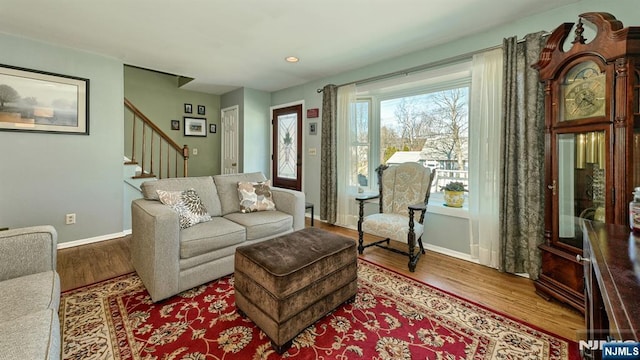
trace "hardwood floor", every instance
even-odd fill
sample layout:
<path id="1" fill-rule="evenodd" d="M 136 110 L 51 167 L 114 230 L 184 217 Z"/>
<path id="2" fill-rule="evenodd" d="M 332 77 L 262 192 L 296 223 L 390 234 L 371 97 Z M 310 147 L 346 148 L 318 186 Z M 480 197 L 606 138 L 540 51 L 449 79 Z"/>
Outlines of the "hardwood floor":
<path id="1" fill-rule="evenodd" d="M 503 273 L 490 268 L 430 251 L 423 255 L 413 273 L 407 271 L 407 257 L 380 248 L 372 247 L 366 249 L 360 257 L 375 262 L 409 277 L 416 279 L 514 318 L 522 320 L 534 326 L 572 340 L 578 340 L 584 327 L 584 322 L 582 314 L 570 307 L 553 301 L 549 302 L 536 295 L 532 281 L 515 275 Z M 93 244 L 58 250 L 58 271 L 60 275 L 62 292 L 134 271 L 129 255 L 129 247 L 130 235 L 125 237 Z M 329 225 L 316 220 L 315 226 L 357 239 L 357 232 L 345 228 Z"/>

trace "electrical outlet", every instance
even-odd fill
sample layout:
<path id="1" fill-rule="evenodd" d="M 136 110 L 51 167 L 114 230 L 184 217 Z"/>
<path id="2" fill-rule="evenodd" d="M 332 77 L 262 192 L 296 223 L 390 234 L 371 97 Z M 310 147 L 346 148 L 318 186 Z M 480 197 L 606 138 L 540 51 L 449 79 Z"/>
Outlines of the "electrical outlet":
<path id="1" fill-rule="evenodd" d="M 77 223 L 76 222 L 76 214 L 74 213 L 70 213 L 72 214 L 66 214 L 65 217 L 65 223 L 68 225 Z"/>
<path id="2" fill-rule="evenodd" d="M 193 148 L 192 151 L 193 155 L 198 155 L 198 150 L 197 148 Z"/>

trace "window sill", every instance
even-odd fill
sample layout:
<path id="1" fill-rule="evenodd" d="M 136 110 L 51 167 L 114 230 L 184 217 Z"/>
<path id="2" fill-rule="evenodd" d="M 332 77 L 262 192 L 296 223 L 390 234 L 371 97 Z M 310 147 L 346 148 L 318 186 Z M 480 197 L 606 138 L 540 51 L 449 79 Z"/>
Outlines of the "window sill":
<path id="1" fill-rule="evenodd" d="M 437 202 L 431 199 L 427 207 L 427 213 L 431 213 L 448 216 L 469 219 L 469 213 L 467 205 L 465 204 L 460 208 L 455 208 L 446 206 L 443 202 Z"/>
<path id="2" fill-rule="evenodd" d="M 441 193 L 432 193 L 430 197 L 427 209 L 427 213 L 432 213 L 442 215 L 468 219 L 469 217 L 468 200 L 465 195 L 465 201 L 462 207 L 460 208 L 449 207 L 445 205 L 444 199 L 444 195 Z"/>

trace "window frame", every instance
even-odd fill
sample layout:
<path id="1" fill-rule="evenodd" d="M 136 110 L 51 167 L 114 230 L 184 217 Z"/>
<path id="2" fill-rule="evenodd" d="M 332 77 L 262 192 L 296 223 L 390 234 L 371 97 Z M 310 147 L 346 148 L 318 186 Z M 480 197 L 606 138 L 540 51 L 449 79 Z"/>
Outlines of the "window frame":
<path id="1" fill-rule="evenodd" d="M 367 187 L 359 187 L 349 183 L 348 192 L 353 195 L 359 191 L 376 193 L 378 189 L 377 178 L 375 170 L 381 164 L 380 153 L 381 143 L 380 139 L 381 127 L 381 105 L 383 101 L 419 95 L 425 95 L 437 92 L 466 87 L 468 92 L 466 108 L 469 125 L 472 120 L 470 116 L 470 107 L 472 95 L 472 65 L 470 61 L 463 62 L 425 72 L 412 81 L 403 81 L 394 80 L 390 82 L 386 82 L 388 86 L 381 84 L 379 88 L 369 85 L 362 91 L 356 91 L 356 102 L 369 102 L 369 167 L 368 172 L 369 179 Z M 350 125 L 349 144 L 351 150 L 355 143 L 350 140 L 355 138 Z M 437 198 L 442 197 L 442 192 L 437 189 L 431 193 Z M 353 173 L 355 164 L 350 160 L 349 171 Z M 469 126 L 468 131 L 468 139 L 472 136 Z M 467 164 L 469 156 L 467 152 Z"/>

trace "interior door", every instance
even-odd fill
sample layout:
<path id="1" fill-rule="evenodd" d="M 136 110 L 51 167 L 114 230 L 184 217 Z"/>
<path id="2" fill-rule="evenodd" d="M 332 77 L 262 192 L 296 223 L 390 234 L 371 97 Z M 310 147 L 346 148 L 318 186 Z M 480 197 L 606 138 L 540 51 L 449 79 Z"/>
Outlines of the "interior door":
<path id="1" fill-rule="evenodd" d="M 239 150 L 238 141 L 238 129 L 239 107 L 237 106 L 221 109 L 221 168 L 221 174 L 233 174 L 238 173 Z"/>
<path id="2" fill-rule="evenodd" d="M 302 104 L 275 109 L 272 111 L 272 170 L 273 186 L 280 187 L 301 191 L 302 185 Z"/>

